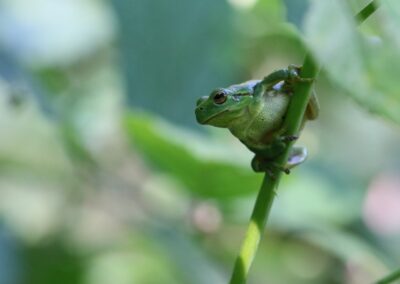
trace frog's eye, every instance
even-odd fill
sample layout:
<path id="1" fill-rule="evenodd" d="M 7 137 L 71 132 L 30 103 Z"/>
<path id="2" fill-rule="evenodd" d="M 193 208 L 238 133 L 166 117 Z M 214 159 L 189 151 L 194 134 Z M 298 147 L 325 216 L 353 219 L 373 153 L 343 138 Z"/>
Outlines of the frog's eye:
<path id="1" fill-rule="evenodd" d="M 227 100 L 227 96 L 224 92 L 220 91 L 221 92 L 217 92 L 214 96 L 213 99 L 214 103 L 218 104 L 222 104 Z"/>

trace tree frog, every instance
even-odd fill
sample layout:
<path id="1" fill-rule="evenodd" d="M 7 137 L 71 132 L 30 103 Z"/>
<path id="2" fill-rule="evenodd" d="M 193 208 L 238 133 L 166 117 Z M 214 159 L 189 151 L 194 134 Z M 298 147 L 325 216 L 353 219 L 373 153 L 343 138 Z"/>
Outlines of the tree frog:
<path id="1" fill-rule="evenodd" d="M 307 156 L 307 150 L 302 147 L 293 147 L 286 165 L 282 167 L 274 162 L 277 157 L 283 153 L 289 142 L 298 139 L 294 136 L 285 136 L 285 130 L 282 126 L 293 91 L 295 84 L 304 81 L 311 80 L 300 77 L 300 67 L 292 65 L 286 68 L 274 71 L 262 80 L 253 80 L 223 88 L 214 89 L 209 96 L 199 98 L 195 111 L 196 119 L 200 123 L 229 129 L 232 134 L 236 137 L 250 150 L 255 154 L 251 164 L 254 172 L 266 172 L 272 175 L 274 168 L 289 173 L 289 169 L 303 162 Z M 314 91 L 308 103 L 303 122 L 303 127 L 306 120 L 312 120 L 317 118 L 319 111 L 319 105 Z"/>

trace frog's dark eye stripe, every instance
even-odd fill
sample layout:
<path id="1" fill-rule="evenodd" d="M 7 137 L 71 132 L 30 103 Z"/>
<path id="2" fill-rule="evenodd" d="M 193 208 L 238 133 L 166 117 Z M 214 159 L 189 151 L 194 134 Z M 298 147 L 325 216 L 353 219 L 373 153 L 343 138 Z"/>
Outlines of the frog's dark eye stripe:
<path id="1" fill-rule="evenodd" d="M 244 92 L 246 93 L 241 93 L 240 96 L 249 96 L 252 94 L 249 92 Z"/>
<path id="2" fill-rule="evenodd" d="M 213 98 L 214 103 L 218 104 L 222 104 L 227 100 L 227 96 L 224 92 L 220 91 L 216 93 Z"/>

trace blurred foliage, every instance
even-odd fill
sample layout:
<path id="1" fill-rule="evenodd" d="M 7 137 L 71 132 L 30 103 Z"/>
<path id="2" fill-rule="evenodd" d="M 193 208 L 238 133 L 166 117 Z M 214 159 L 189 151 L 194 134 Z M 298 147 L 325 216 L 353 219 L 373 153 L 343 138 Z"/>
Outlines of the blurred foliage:
<path id="1" fill-rule="evenodd" d="M 359 28 L 351 17 L 369 1 L 219 0 L 196 1 L 64 0 L 1 0 L 0 5 L 0 215 L 0 284 L 34 283 L 137 284 L 175 283 L 226 283 L 262 177 L 250 171 L 251 154 L 225 130 L 196 127 L 193 111 L 196 99 L 214 88 L 264 76 L 273 70 L 292 63 L 300 65 L 306 52 L 311 52 L 323 66 L 315 87 L 321 102 L 321 117 L 306 127 L 299 142 L 309 148 L 310 160 L 282 180 L 267 228 L 267 236 L 261 245 L 249 283 L 370 283 L 400 264 L 400 157 L 399 143 L 400 101 L 397 79 L 400 54 L 399 3 L 395 0 L 383 0 L 381 9 Z"/>
<path id="2" fill-rule="evenodd" d="M 309 46 L 320 61 L 324 63 L 324 68 L 332 81 L 368 110 L 375 113 L 400 123 L 400 98 L 398 90 L 397 75 L 400 71 L 399 42 L 400 34 L 398 30 L 398 26 L 400 15 L 400 5 L 399 1 L 388 0 L 383 2 L 382 9 L 372 16 L 372 22 L 369 27 L 363 29 L 364 33 L 360 33 L 357 29 L 354 18 L 354 12 L 349 8 L 349 4 L 338 2 L 334 2 L 327 4 L 316 0 L 305 22 L 306 34 Z M 327 17 L 334 17 L 336 21 L 326 21 Z M 377 18 L 384 18 L 381 22 Z"/>
<path id="3" fill-rule="evenodd" d="M 29 278 L 24 280 L 28 283 L 44 283 L 42 284 L 58 283 L 62 284 L 67 283 L 78 283 L 83 281 L 83 264 L 81 259 L 77 256 L 68 251 L 60 244 L 51 243 L 49 244 L 45 244 L 27 249 L 24 253 L 25 253 L 24 257 L 29 265 L 26 266 L 26 275 L 29 275 Z M 42 272 L 46 270 L 46 274 Z"/>
<path id="4" fill-rule="evenodd" d="M 126 121 L 128 135 L 132 137 L 132 142 L 143 155 L 159 168 L 175 176 L 183 185 L 188 190 L 202 198 L 231 198 L 240 195 L 246 195 L 257 190 L 257 188 L 261 181 L 261 177 L 253 174 L 249 168 L 237 166 L 233 164 L 216 160 L 214 161 L 216 157 L 211 154 L 205 155 L 204 151 L 196 155 L 195 150 L 196 145 L 202 146 L 207 141 L 200 142 L 201 137 L 190 135 L 190 133 L 180 133 L 170 126 L 154 122 L 149 118 L 132 115 L 128 115 Z M 234 149 L 229 149 L 232 151 L 226 151 L 226 156 L 230 155 Z M 221 147 L 214 152 L 221 151 Z M 203 179 L 206 175 L 207 179 Z"/>

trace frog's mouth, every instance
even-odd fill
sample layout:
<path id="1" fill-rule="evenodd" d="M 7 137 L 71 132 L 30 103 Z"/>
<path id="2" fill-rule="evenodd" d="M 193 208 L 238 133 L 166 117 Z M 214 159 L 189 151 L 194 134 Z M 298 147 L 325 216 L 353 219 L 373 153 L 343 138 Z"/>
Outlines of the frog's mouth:
<path id="1" fill-rule="evenodd" d="M 222 114 L 229 112 L 228 108 L 227 110 L 225 110 L 221 112 L 215 114 L 209 117 L 206 120 L 202 121 L 198 121 L 202 124 L 206 124 L 208 123 L 215 118 L 216 118 Z"/>

